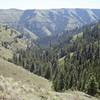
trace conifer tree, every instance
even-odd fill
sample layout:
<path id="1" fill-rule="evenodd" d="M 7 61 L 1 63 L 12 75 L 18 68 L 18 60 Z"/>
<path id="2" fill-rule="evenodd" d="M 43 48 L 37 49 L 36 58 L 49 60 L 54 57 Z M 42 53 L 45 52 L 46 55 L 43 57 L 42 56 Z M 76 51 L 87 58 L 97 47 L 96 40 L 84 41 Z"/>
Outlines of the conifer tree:
<path id="1" fill-rule="evenodd" d="M 95 96 L 98 91 L 99 86 L 98 85 L 98 81 L 97 83 L 96 79 L 94 75 L 92 75 L 89 80 L 87 85 L 86 86 L 86 90 L 89 95 Z"/>

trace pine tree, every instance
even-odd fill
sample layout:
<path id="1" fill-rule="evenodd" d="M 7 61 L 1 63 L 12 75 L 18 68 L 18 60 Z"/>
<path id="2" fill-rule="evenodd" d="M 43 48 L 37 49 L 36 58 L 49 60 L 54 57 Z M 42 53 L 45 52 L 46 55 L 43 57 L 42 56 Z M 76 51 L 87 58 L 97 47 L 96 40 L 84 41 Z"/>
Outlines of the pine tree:
<path id="1" fill-rule="evenodd" d="M 98 91 L 99 85 L 98 87 L 98 82 L 96 80 L 95 76 L 93 74 L 90 78 L 86 87 L 86 90 L 87 94 L 94 96 L 95 96 Z"/>
<path id="2" fill-rule="evenodd" d="M 34 70 L 34 63 L 32 63 L 30 70 L 30 72 L 33 72 Z"/>
<path id="3" fill-rule="evenodd" d="M 57 76 L 53 82 L 53 86 L 56 91 L 63 91 L 65 86 L 64 76 L 62 72 L 60 72 Z"/>
<path id="4" fill-rule="evenodd" d="M 50 66 L 47 66 L 46 73 L 45 74 L 45 78 L 50 79 L 51 79 L 51 70 Z"/>

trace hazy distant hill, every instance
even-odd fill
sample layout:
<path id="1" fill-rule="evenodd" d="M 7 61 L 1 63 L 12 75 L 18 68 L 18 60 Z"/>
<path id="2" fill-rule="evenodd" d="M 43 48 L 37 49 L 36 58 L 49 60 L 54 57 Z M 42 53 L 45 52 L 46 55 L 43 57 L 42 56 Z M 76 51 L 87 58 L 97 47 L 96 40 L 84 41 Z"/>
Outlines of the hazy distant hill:
<path id="1" fill-rule="evenodd" d="M 100 18 L 100 10 L 98 9 L 59 9 L 43 10 L 24 10 L 26 11 L 14 9 L 10 9 L 8 10 L 0 10 L 0 22 L 2 23 L 6 23 L 15 28 L 21 32 L 29 35 L 30 36 L 35 37 L 36 40 L 38 37 L 42 37 L 47 36 L 54 34 L 59 34 L 63 32 L 65 30 L 71 30 L 75 28 L 80 27 L 86 24 L 89 24 L 93 22 L 97 22 Z"/>
<path id="2" fill-rule="evenodd" d="M 8 24 L 12 26 L 15 26 L 16 27 L 17 23 L 18 25 L 19 20 L 22 15 L 23 11 L 22 10 L 12 9 L 5 9 L 7 10 L 0 9 L 0 23 L 4 23 Z"/>

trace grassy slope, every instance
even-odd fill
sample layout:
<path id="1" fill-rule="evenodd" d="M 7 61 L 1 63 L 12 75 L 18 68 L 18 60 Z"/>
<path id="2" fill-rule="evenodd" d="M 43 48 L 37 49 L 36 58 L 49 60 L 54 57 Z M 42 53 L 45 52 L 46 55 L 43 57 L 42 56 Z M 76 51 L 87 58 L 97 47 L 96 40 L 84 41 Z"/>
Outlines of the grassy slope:
<path id="1" fill-rule="evenodd" d="M 33 84 L 39 86 L 37 87 L 42 87 L 48 90 L 49 88 L 50 90 L 50 84 L 48 80 L 47 82 L 47 80 L 36 75 L 32 74 L 21 67 L 19 66 L 15 66 L 17 65 L 8 62 L 0 58 L 0 74 L 6 77 L 11 77 L 15 79 L 17 81 L 21 81 L 27 83 Z"/>
<path id="2" fill-rule="evenodd" d="M 43 93 L 47 93 L 45 92 L 51 90 L 51 83 L 47 80 L 43 78 L 36 75 L 32 74 L 21 67 L 8 62 L 7 61 L 2 59 L 1 57 L 0 60 L 0 76 L 1 74 L 0 79 L 0 98 L 2 98 L 2 96 L 5 97 L 9 98 L 7 100 L 32 100 L 30 99 L 34 100 L 38 100 L 38 99 L 40 100 L 40 96 L 43 95 L 45 94 Z"/>
<path id="3" fill-rule="evenodd" d="M 81 92 L 75 91 L 74 92 L 70 91 L 69 91 L 65 93 L 61 93 L 53 92 L 51 88 L 51 83 L 47 80 L 43 78 L 36 75 L 32 74 L 21 67 L 19 66 L 17 66 L 0 58 L 0 98 L 5 97 L 8 99 L 6 100 L 13 100 L 11 99 L 16 100 L 97 100 L 97 99 L 87 95 Z"/>
<path id="4" fill-rule="evenodd" d="M 23 48 L 21 49 L 26 48 L 27 44 L 27 41 L 22 38 L 18 38 L 19 34 L 20 35 L 22 34 L 20 33 L 15 30 L 10 28 L 6 30 L 5 29 L 5 25 L 1 25 L 0 23 L 0 56 L 6 59 L 10 58 L 11 59 L 13 55 L 13 53 L 18 47 L 19 49 Z M 4 42 L 7 42 L 9 44 L 7 48 L 1 44 Z M 11 31 L 11 30 L 13 30 L 12 34 Z M 17 39 L 17 43 L 16 41 Z"/>
<path id="5" fill-rule="evenodd" d="M 15 33 L 11 35 L 11 29 L 5 30 L 1 25 L 0 31 L 1 29 L 0 36 L 0 57 L 1 55 L 0 62 L 0 94 L 0 98 L 5 97 L 7 98 L 7 100 L 40 100 L 96 100 L 96 99 L 85 94 L 80 92 L 72 92 L 70 91 L 66 93 L 61 93 L 53 92 L 51 88 L 51 83 L 47 80 L 43 78 L 36 75 L 32 74 L 24 69 L 20 66 L 16 66 L 16 65 L 6 61 L 1 58 L 9 59 L 7 58 L 12 58 L 13 51 L 17 48 L 25 48 L 26 46 L 26 41 L 25 41 L 22 39 L 16 38 L 17 40 L 17 44 L 14 39 L 14 38 L 20 34 L 19 32 L 15 32 Z M 6 47 L 2 46 L 2 42 L 6 42 L 11 43 L 9 46 L 9 48 L 4 48 Z M 63 64 L 63 62 L 64 58 L 63 58 L 58 61 Z"/>

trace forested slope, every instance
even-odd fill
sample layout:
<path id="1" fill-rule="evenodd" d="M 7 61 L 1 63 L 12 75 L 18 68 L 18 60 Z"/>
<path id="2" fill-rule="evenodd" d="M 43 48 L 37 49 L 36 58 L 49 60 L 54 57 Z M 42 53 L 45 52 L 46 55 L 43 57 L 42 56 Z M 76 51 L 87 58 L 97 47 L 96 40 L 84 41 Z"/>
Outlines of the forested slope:
<path id="1" fill-rule="evenodd" d="M 66 40 L 66 36 L 61 36 L 61 39 L 58 45 L 53 46 L 53 48 L 51 44 L 50 47 L 46 49 L 40 47 L 32 48 L 27 48 L 26 51 L 17 51 L 17 53 L 12 57 L 14 57 L 13 62 L 16 64 L 22 65 L 24 68 L 34 73 L 42 76 L 53 81 L 53 86 L 56 91 L 64 91 L 70 89 L 74 90 L 78 90 L 83 91 L 93 96 L 100 93 L 100 72 L 100 67 L 99 69 L 100 63 L 100 53 L 99 55 L 100 49 L 100 42 L 99 44 L 100 36 L 100 24 L 98 23 L 96 24 L 95 24 L 84 27 L 83 28 L 81 33 L 77 33 L 77 35 L 71 36 L 70 36 L 68 40 Z M 19 58 L 15 55 L 18 54 L 20 55 Z"/>

